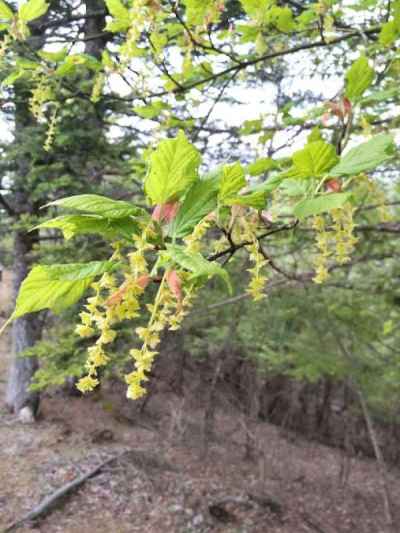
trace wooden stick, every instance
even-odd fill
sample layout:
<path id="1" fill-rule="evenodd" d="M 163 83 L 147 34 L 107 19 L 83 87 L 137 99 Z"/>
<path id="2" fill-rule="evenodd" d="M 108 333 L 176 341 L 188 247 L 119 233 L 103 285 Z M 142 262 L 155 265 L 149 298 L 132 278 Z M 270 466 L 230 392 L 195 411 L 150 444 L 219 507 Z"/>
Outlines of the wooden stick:
<path id="1" fill-rule="evenodd" d="M 4 533 L 8 533 L 14 531 L 30 520 L 36 520 L 45 516 L 56 506 L 58 505 L 60 500 L 77 489 L 88 480 L 100 472 L 103 468 L 119 458 L 125 454 L 120 454 L 105 461 L 88 472 L 76 478 L 72 481 L 64 485 L 48 496 L 36 507 L 20 519 L 16 521 L 1 532 Z"/>

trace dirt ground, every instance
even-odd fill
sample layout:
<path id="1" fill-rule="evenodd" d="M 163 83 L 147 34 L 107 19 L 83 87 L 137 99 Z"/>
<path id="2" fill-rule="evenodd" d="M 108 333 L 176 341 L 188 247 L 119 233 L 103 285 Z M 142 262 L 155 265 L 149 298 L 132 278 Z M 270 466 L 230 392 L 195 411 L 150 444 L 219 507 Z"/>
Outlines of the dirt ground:
<path id="1" fill-rule="evenodd" d="M 143 414 L 129 417 L 115 409 L 113 384 L 86 398 L 66 397 L 58 391 L 43 397 L 40 420 L 33 426 L 19 424 L 2 406 L 0 410 L 0 532 L 61 486 L 114 455 L 119 457 L 67 498 L 40 522 L 23 526 L 18 531 L 81 533 L 188 533 L 192 532 L 255 533 L 375 533 L 386 532 L 378 471 L 374 461 L 360 458 L 345 460 L 342 451 L 308 442 L 293 434 L 284 434 L 276 427 L 263 422 L 251 427 L 261 448 L 255 460 L 245 459 L 245 434 L 242 415 L 229 405 L 221 405 L 217 413 L 215 438 L 210 442 L 206 458 L 201 444 L 202 410 L 166 391 L 150 400 Z M 400 476 L 397 468 L 390 468 L 389 479 L 394 516 L 398 524 L 392 531 L 400 531 Z M 6 334 L 0 341 L 0 393 L 3 398 L 9 355 L 9 339 Z M 7 272 L 0 288 L 0 312 L 9 307 L 11 278 Z M 350 467 L 347 483 L 341 484 L 340 473 L 345 465 Z"/>

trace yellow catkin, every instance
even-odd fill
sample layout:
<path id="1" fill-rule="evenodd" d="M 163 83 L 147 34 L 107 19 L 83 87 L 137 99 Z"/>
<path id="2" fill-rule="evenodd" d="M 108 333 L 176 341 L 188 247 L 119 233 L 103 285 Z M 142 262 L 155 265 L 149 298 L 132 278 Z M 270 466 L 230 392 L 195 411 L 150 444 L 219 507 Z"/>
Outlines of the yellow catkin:
<path id="1" fill-rule="evenodd" d="M 188 309 L 192 304 L 194 289 L 190 286 L 184 289 L 185 295 L 181 301 L 178 301 L 166 284 L 166 276 L 164 275 L 153 304 L 147 305 L 152 314 L 146 327 L 139 327 L 135 329 L 136 333 L 143 343 L 141 349 L 131 349 L 130 354 L 134 360 L 135 368 L 132 372 L 125 376 L 125 380 L 128 385 L 127 393 L 127 397 L 135 400 L 145 395 L 147 391 L 143 385 L 148 379 L 147 373 L 151 371 L 155 358 L 158 353 L 156 350 L 160 342 L 161 334 L 165 329 L 175 330 L 179 329 Z"/>
<path id="2" fill-rule="evenodd" d="M 314 259 L 315 273 L 313 280 L 316 284 L 321 284 L 329 278 L 328 263 L 328 258 L 331 254 L 329 247 L 329 235 L 327 231 L 324 217 L 320 215 L 312 217 L 312 228 L 316 231 L 315 240 L 318 252 Z"/>
<path id="3" fill-rule="evenodd" d="M 105 74 L 101 72 L 97 73 L 95 77 L 93 86 L 91 96 L 90 98 L 91 102 L 96 103 L 100 101 L 102 95 L 103 89 L 105 82 Z"/>
<path id="4" fill-rule="evenodd" d="M 267 276 L 265 274 L 265 267 L 268 262 L 260 251 L 260 246 L 257 237 L 257 220 L 255 217 L 252 219 L 245 215 L 239 219 L 239 225 L 241 229 L 241 235 L 243 240 L 251 242 L 246 247 L 249 253 L 249 258 L 253 266 L 247 270 L 250 274 L 250 281 L 246 292 L 251 296 L 254 301 L 259 301 L 265 297 L 265 287 L 268 280 Z"/>
<path id="5" fill-rule="evenodd" d="M 204 237 L 211 226 L 213 222 L 213 216 L 208 216 L 201 220 L 195 227 L 193 231 L 189 236 L 184 239 L 186 246 L 187 251 L 192 252 L 199 252 L 201 248 L 201 241 Z"/>
<path id="6" fill-rule="evenodd" d="M 42 72 L 34 75 L 35 85 L 31 92 L 31 96 L 29 100 L 29 108 L 33 116 L 39 121 L 44 119 L 45 109 L 45 104 L 53 99 L 53 91 L 51 85 L 50 85 L 48 76 Z"/>
<path id="7" fill-rule="evenodd" d="M 350 262 L 350 257 L 358 240 L 354 235 L 354 230 L 355 226 L 353 218 L 354 208 L 350 203 L 346 203 L 342 208 L 332 210 L 331 214 L 333 221 L 332 229 L 334 233 L 336 245 L 336 261 L 340 264 L 344 264 Z"/>
<path id="8" fill-rule="evenodd" d="M 56 129 L 58 120 L 58 116 L 57 116 L 59 108 L 58 104 L 54 108 L 53 112 L 51 114 L 48 125 L 45 142 L 43 147 L 45 151 L 49 152 L 52 148 L 56 133 Z"/>

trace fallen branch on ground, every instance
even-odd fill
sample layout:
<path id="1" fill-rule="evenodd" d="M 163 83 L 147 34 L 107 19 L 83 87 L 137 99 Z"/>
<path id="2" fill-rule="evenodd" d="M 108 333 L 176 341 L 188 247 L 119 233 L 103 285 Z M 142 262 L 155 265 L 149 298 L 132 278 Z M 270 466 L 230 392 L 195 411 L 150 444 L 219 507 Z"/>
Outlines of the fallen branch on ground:
<path id="1" fill-rule="evenodd" d="M 16 521 L 1 532 L 4 533 L 8 533 L 16 530 L 27 522 L 36 520 L 45 517 L 52 509 L 58 505 L 63 498 L 77 489 L 89 479 L 97 475 L 106 466 L 118 459 L 127 452 L 110 458 L 86 473 L 76 478 L 72 481 L 64 485 L 48 496 L 36 507 L 20 519 Z"/>

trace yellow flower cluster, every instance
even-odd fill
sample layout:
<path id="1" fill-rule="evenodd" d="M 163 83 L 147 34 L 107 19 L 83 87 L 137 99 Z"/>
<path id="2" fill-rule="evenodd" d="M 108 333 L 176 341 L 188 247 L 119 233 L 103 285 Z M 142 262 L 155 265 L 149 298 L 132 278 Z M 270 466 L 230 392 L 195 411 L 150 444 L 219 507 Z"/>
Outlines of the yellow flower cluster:
<path id="1" fill-rule="evenodd" d="M 321 284 L 329 278 L 328 265 L 328 258 L 331 254 L 329 247 L 329 234 L 327 231 L 324 217 L 320 215 L 313 217 L 312 226 L 316 233 L 316 245 L 319 252 L 314 261 L 316 274 L 312 280 L 316 283 Z"/>
<path id="2" fill-rule="evenodd" d="M 96 103 L 99 101 L 102 95 L 103 89 L 105 82 L 105 74 L 102 72 L 98 72 L 95 77 L 94 82 L 92 89 L 91 97 L 90 98 L 91 102 Z"/>
<path id="3" fill-rule="evenodd" d="M 239 219 L 243 239 L 252 243 L 246 246 L 246 248 L 249 252 L 249 259 L 255 265 L 246 271 L 250 272 L 251 278 L 246 292 L 251 296 L 254 301 L 258 301 L 264 298 L 265 296 L 264 290 L 268 279 L 263 272 L 268 262 L 260 251 L 260 246 L 257 237 L 257 218 L 248 219 L 244 216 Z"/>
<path id="4" fill-rule="evenodd" d="M 58 119 L 57 115 L 58 111 L 58 105 L 56 105 L 50 117 L 50 119 L 48 125 L 48 129 L 47 129 L 45 142 L 43 147 L 46 152 L 50 151 L 54 141 Z"/>
<path id="5" fill-rule="evenodd" d="M 133 349 L 129 352 L 135 363 L 135 370 L 125 376 L 125 380 L 128 385 L 127 397 L 131 399 L 137 399 L 146 394 L 146 390 L 143 386 L 143 382 L 149 381 L 147 375 L 151 370 L 155 357 L 158 353 L 155 349 L 159 345 L 162 332 L 166 329 L 175 330 L 179 329 L 183 320 L 192 304 L 193 292 L 192 285 L 184 289 L 185 294 L 182 301 L 178 301 L 166 283 L 167 278 L 165 273 L 160 284 L 154 303 L 147 306 L 151 314 L 150 321 L 146 327 L 139 327 L 135 330 L 138 336 L 143 342 L 141 349 Z"/>
<path id="6" fill-rule="evenodd" d="M 96 333 L 96 330 L 100 331 L 100 335 L 94 345 L 88 348 L 88 357 L 86 362 L 87 376 L 81 378 L 76 387 L 83 393 L 92 390 L 98 383 L 98 368 L 106 365 L 109 359 L 104 350 L 104 345 L 112 342 L 116 338 L 116 333 L 111 327 L 114 320 L 112 315 L 104 311 L 106 302 L 102 294 L 104 289 L 109 290 L 115 289 L 116 285 L 116 281 L 113 275 L 105 273 L 99 281 L 92 284 L 92 288 L 95 292 L 94 296 L 88 298 L 85 312 L 80 313 L 81 323 L 77 326 L 76 331 L 81 337 L 90 337 Z"/>
<path id="7" fill-rule="evenodd" d="M 186 246 L 188 252 L 199 252 L 201 248 L 201 241 L 214 221 L 214 215 L 209 215 L 202 219 L 195 227 L 192 233 L 184 239 Z"/>
<path id="8" fill-rule="evenodd" d="M 53 98 L 53 92 L 48 78 L 45 74 L 41 73 L 36 76 L 36 84 L 31 93 L 31 96 L 29 100 L 29 107 L 32 114 L 38 121 L 44 118 L 44 110 L 45 112 L 44 104 L 49 101 Z"/>
<path id="9" fill-rule="evenodd" d="M 323 215 L 314 216 L 312 222 L 312 227 L 316 233 L 315 239 L 318 253 L 314 260 L 316 274 L 312 280 L 316 283 L 321 284 L 329 278 L 328 262 L 328 258 L 333 255 L 339 264 L 344 264 L 350 261 L 350 256 L 358 239 L 354 235 L 354 230 L 355 226 L 353 218 L 354 209 L 350 203 L 346 203 L 343 207 L 337 209 L 333 209 L 330 213 L 333 223 L 327 226 L 326 221 Z M 334 248 L 332 248 L 334 242 Z"/>
<path id="10" fill-rule="evenodd" d="M 225 235 L 224 235 L 219 238 L 219 239 L 214 241 L 213 246 L 213 251 L 214 253 L 218 253 L 222 252 L 227 249 L 230 245 L 228 240 Z"/>
<path id="11" fill-rule="evenodd" d="M 331 215 L 334 222 L 332 228 L 335 234 L 336 248 L 336 259 L 339 264 L 344 264 L 350 261 L 350 256 L 358 240 L 354 235 L 354 230 L 355 226 L 353 218 L 354 209 L 350 203 L 346 203 L 342 208 L 332 210 Z"/>
<path id="12" fill-rule="evenodd" d="M 139 299 L 144 291 L 144 285 L 130 274 L 125 274 L 125 281 L 117 288 L 115 277 L 111 274 L 105 272 L 99 282 L 91 284 L 96 293 L 87 300 L 86 311 L 80 314 L 81 322 L 76 328 L 76 332 L 83 337 L 90 337 L 99 332 L 100 334 L 95 344 L 88 348 L 88 358 L 86 364 L 89 378 L 97 378 L 97 369 L 106 365 L 109 359 L 105 352 L 104 346 L 113 342 L 116 337 L 116 332 L 113 328 L 114 324 L 125 319 L 132 319 L 139 316 L 140 303 Z M 83 392 L 92 390 L 94 386 L 89 388 L 92 382 L 83 377 L 76 386 Z"/>
<path id="13" fill-rule="evenodd" d="M 150 29 L 155 17 L 158 7 L 155 2 L 149 2 L 149 0 L 134 0 L 133 5 L 130 11 L 132 17 L 131 20 L 131 24 L 127 32 L 125 43 L 121 47 L 120 51 L 121 59 L 121 65 L 124 69 L 129 62 L 129 60 L 137 55 L 137 45 L 141 35 L 145 29 Z"/>

